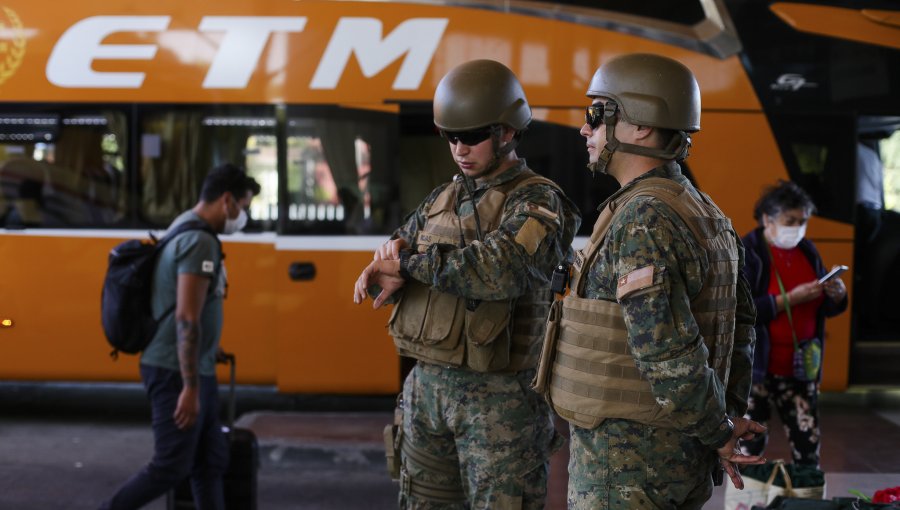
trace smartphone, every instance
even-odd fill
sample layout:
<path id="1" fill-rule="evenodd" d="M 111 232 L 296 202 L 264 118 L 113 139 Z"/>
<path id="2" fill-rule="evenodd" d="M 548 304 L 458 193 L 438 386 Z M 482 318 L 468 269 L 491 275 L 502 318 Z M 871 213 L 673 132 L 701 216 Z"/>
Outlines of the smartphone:
<path id="1" fill-rule="evenodd" d="M 818 283 L 822 284 L 840 275 L 849 269 L 847 265 L 838 265 L 832 269 L 832 270 L 822 277 L 818 279 Z"/>

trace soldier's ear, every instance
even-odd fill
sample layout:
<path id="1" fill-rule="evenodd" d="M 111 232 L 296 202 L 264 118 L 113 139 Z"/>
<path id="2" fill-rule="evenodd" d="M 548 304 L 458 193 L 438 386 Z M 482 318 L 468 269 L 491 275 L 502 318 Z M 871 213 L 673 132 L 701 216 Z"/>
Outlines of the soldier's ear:
<path id="1" fill-rule="evenodd" d="M 634 125 L 634 132 L 635 140 L 646 140 L 651 138 L 657 131 L 656 129 L 648 126 Z"/>
<path id="2" fill-rule="evenodd" d="M 509 143 L 513 139 L 517 132 L 516 130 L 508 126 L 503 125 L 501 128 L 501 140 L 504 144 Z"/>

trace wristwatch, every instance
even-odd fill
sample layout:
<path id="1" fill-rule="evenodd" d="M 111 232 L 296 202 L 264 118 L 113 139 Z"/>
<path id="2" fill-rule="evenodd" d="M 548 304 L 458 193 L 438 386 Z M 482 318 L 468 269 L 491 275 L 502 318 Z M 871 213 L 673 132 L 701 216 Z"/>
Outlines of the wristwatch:
<path id="1" fill-rule="evenodd" d="M 717 445 L 717 449 L 723 447 L 732 438 L 735 427 L 734 423 L 731 418 L 726 414 L 719 426 L 719 430 L 724 434 L 726 430 L 729 435 L 725 436 L 725 440 L 721 442 L 721 444 Z"/>
<path id="2" fill-rule="evenodd" d="M 400 277 L 407 281 L 411 279 L 412 277 L 408 270 L 409 259 L 412 254 L 412 250 L 401 250 L 399 253 L 399 273 Z"/>

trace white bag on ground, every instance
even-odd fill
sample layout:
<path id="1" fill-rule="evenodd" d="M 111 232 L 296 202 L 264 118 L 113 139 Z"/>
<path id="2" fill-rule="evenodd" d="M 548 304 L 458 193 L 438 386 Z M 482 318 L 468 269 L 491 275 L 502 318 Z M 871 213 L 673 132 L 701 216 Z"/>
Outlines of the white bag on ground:
<path id="1" fill-rule="evenodd" d="M 745 486 L 743 490 L 739 490 L 734 487 L 726 475 L 725 482 L 726 486 L 724 510 L 750 510 L 754 505 L 764 507 L 778 496 L 798 498 L 819 499 L 825 499 L 825 487 L 824 474 L 813 468 L 805 466 L 785 466 L 784 460 L 774 460 L 767 463 L 750 472 L 741 472 Z M 816 485 L 807 487 L 795 487 L 790 473 L 799 469 L 812 470 L 821 475 L 821 485 L 817 480 Z M 768 472 L 768 476 L 760 475 Z M 780 473 L 781 477 L 776 476 Z"/>

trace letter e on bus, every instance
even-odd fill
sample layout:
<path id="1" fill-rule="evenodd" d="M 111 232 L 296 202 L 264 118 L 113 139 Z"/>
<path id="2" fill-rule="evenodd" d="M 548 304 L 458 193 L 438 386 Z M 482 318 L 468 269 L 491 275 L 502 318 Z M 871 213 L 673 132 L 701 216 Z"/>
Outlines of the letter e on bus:
<path id="1" fill-rule="evenodd" d="M 151 60 L 158 50 L 156 45 L 123 45 L 101 44 L 104 38 L 114 33 L 124 31 L 164 31 L 170 22 L 170 16 L 94 16 L 75 23 L 60 37 L 47 62 L 46 73 L 48 80 L 59 87 L 138 88 L 142 85 L 145 75 L 137 72 L 97 72 L 92 69 L 92 62 L 97 59 L 134 59 Z"/>

